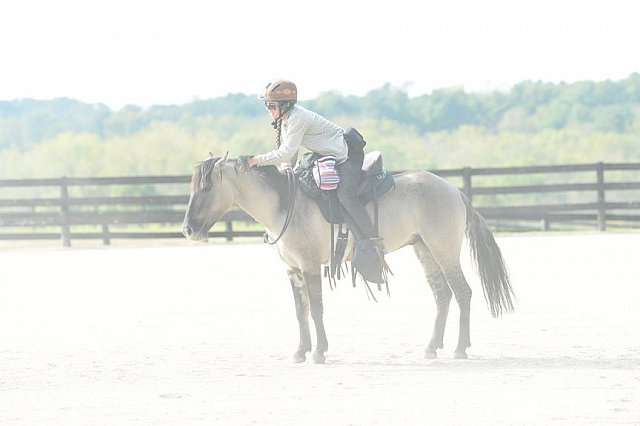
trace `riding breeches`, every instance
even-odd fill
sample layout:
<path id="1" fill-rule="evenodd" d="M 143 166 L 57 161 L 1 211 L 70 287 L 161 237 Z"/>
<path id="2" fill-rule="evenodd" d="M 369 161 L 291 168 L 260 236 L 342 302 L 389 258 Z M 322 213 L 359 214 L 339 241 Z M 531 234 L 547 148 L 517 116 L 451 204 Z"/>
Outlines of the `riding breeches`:
<path id="1" fill-rule="evenodd" d="M 364 205 L 357 196 L 357 190 L 361 172 L 362 162 L 355 161 L 351 159 L 347 159 L 346 161 L 338 165 L 337 168 L 340 175 L 340 183 L 337 190 L 337 196 L 343 208 L 358 228 L 360 232 L 360 236 L 355 232 L 356 237 L 367 238 L 371 238 L 376 237 L 374 227 Z"/>

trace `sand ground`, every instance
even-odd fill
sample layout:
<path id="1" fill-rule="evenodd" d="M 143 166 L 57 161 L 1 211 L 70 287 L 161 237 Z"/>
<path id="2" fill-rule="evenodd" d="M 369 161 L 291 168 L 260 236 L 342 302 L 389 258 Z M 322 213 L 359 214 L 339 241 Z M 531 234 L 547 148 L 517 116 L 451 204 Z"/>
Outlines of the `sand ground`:
<path id="1" fill-rule="evenodd" d="M 325 284 L 325 319 L 330 347 L 326 365 L 292 364 L 291 356 L 297 344 L 298 334 L 291 291 L 282 265 L 270 247 L 259 244 L 202 244 L 144 247 L 3 249 L 0 253 L 0 425 L 255 424 L 369 425 L 374 424 L 640 424 L 640 279 L 638 275 L 640 233 L 504 236 L 498 238 L 511 273 L 518 300 L 516 312 L 494 320 L 485 306 L 480 285 L 464 254 L 464 269 L 474 292 L 472 311 L 472 344 L 467 361 L 451 359 L 457 338 L 457 308 L 453 302 L 443 349 L 437 361 L 422 358 L 436 316 L 433 298 L 411 249 L 405 249 L 387 256 L 394 273 L 390 299 L 381 293 L 377 304 L 368 300 L 363 289 L 343 280 L 334 292 Z"/>

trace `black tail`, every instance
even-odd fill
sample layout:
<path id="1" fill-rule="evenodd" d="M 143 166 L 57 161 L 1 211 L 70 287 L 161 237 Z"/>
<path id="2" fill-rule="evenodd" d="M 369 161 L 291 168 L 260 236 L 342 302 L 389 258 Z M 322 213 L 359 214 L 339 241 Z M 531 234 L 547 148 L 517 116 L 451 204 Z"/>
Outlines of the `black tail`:
<path id="1" fill-rule="evenodd" d="M 470 247 L 472 257 L 481 280 L 485 299 L 489 306 L 492 316 L 497 317 L 506 312 L 511 312 L 515 309 L 512 298 L 515 297 L 501 251 L 497 244 L 491 231 L 482 216 L 475 210 L 466 196 L 461 192 L 467 211 L 466 232 Z"/>

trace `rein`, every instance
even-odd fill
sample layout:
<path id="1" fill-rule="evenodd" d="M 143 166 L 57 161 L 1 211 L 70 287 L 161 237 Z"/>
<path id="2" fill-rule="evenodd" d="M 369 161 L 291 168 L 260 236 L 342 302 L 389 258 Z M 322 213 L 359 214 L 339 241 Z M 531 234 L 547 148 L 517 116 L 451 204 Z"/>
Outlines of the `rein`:
<path id="1" fill-rule="evenodd" d="M 264 241 L 266 243 L 272 245 L 276 244 L 281 238 L 287 230 L 290 223 L 291 218 L 293 214 L 295 203 L 295 199 L 297 188 L 297 179 L 293 171 L 289 167 L 285 170 L 287 171 L 288 186 L 289 206 L 283 227 L 276 239 L 274 241 L 270 241 L 268 236 L 265 232 Z"/>

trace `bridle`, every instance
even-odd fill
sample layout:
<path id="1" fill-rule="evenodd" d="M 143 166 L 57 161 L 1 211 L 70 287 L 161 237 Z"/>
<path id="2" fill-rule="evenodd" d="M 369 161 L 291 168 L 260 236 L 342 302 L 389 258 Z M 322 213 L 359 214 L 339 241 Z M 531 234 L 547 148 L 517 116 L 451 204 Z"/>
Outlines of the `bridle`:
<path id="1" fill-rule="evenodd" d="M 269 236 L 265 233 L 264 238 L 264 242 L 268 244 L 273 245 L 277 243 L 281 238 L 284 234 L 288 228 L 294 210 L 296 194 L 297 190 L 297 178 L 294 172 L 289 168 L 286 169 L 288 184 L 288 192 L 289 204 L 288 208 L 287 213 L 283 227 L 276 239 L 272 241 L 269 240 Z"/>

